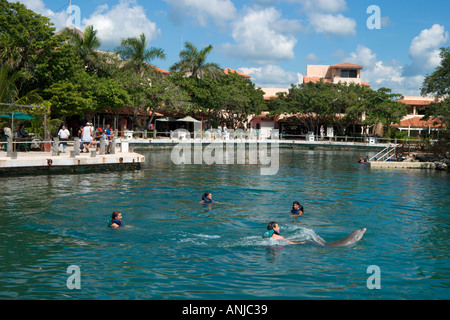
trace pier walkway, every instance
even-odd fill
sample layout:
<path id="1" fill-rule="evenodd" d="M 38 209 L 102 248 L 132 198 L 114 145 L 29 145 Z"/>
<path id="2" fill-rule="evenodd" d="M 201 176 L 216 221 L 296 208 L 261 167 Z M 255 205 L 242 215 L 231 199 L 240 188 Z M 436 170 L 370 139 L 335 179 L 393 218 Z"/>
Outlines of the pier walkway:
<path id="1" fill-rule="evenodd" d="M 34 151 L 28 152 L 17 152 L 17 158 L 8 157 L 6 151 L 0 151 L 0 176 L 17 176 L 21 175 L 54 174 L 81 173 L 105 171 L 128 170 L 134 170 L 139 169 L 141 164 L 145 162 L 145 157 L 140 154 L 132 152 L 117 152 L 114 154 L 96 155 L 94 156 L 90 153 L 85 153 L 72 157 L 70 152 L 74 147 L 68 147 L 65 153 L 61 153 L 55 156 L 50 152 L 39 152 Z"/>

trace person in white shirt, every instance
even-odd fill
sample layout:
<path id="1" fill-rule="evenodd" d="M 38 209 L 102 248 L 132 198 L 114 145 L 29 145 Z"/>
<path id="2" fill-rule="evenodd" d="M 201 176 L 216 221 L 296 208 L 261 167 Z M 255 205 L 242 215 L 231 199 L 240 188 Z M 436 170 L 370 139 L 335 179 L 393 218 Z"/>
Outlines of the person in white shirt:
<path id="1" fill-rule="evenodd" d="M 82 137 L 81 139 L 83 144 L 86 151 L 87 152 L 89 152 L 89 147 L 92 143 L 93 139 L 93 129 L 90 124 L 89 121 L 83 129 L 82 133 Z"/>
<path id="2" fill-rule="evenodd" d="M 60 142 L 59 147 L 59 152 L 61 152 L 65 153 L 66 151 L 67 142 L 66 142 L 70 136 L 70 134 L 69 130 L 67 130 L 65 125 L 64 124 L 60 130 L 59 130 L 58 134 Z"/>

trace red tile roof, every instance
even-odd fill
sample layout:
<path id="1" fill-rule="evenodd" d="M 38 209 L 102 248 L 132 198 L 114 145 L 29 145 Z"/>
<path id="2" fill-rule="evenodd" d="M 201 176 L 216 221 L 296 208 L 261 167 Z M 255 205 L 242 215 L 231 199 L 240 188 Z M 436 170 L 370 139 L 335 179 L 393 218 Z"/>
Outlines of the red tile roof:
<path id="1" fill-rule="evenodd" d="M 170 73 L 171 72 L 162 69 L 155 66 L 151 66 L 153 65 L 150 66 L 156 71 L 162 74 L 169 75 Z"/>
<path id="2" fill-rule="evenodd" d="M 363 69 L 363 66 L 350 63 L 346 62 L 345 62 L 329 66 L 333 68 L 352 68 Z"/>
<path id="3" fill-rule="evenodd" d="M 400 99 L 396 101 L 399 102 L 409 105 L 426 106 L 430 105 L 433 101 L 427 100 L 410 100 Z"/>
<path id="4" fill-rule="evenodd" d="M 234 73 L 235 73 L 245 78 L 251 78 L 251 76 L 230 68 L 227 68 L 223 70 L 225 74 Z"/>
<path id="5" fill-rule="evenodd" d="M 436 128 L 442 128 L 444 125 L 442 121 L 437 118 L 429 118 L 427 121 L 421 120 L 424 116 L 420 115 L 418 116 L 417 116 L 402 120 L 399 126 L 399 124 L 392 124 L 392 127 L 401 127 L 422 128 L 429 128 L 427 127 Z"/>

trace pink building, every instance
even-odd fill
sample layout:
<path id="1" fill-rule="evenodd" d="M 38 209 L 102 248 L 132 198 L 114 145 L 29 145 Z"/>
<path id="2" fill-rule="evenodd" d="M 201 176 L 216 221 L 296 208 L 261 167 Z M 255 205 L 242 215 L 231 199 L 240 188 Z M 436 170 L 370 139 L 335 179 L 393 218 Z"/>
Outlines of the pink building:
<path id="1" fill-rule="evenodd" d="M 319 82 L 322 78 L 324 82 L 328 82 L 336 84 L 340 82 L 345 83 L 354 83 L 367 86 L 371 86 L 361 80 L 361 71 L 364 67 L 359 65 L 344 62 L 339 64 L 331 65 L 307 65 L 307 73 L 303 80 L 304 83 L 311 82 Z"/>

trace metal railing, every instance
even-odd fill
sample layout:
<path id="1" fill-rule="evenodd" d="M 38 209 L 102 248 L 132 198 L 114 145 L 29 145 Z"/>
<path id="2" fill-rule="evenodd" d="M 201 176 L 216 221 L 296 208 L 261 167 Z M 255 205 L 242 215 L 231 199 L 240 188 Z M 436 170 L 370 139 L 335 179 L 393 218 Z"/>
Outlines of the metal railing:
<path id="1" fill-rule="evenodd" d="M 84 145 L 88 144 L 87 142 L 83 142 L 78 138 L 73 139 L 75 140 L 60 141 L 59 138 L 54 138 L 52 141 L 35 139 L 31 140 L 16 141 L 12 138 L 8 138 L 8 140 L 0 142 L 0 151 L 6 151 L 8 157 L 16 158 L 18 150 L 26 152 L 31 151 L 38 151 L 52 153 L 52 156 L 59 156 L 60 154 L 59 148 L 62 143 L 74 148 L 70 152 L 71 157 L 78 155 L 80 155 L 80 150 L 84 148 Z M 88 143 L 95 146 L 94 153 L 91 153 L 91 157 L 97 155 L 97 150 L 100 155 L 102 155 L 107 153 L 114 154 L 116 149 L 116 144 L 122 144 L 122 142 L 113 137 L 111 141 L 107 141 L 103 137 L 97 141 L 95 140 Z"/>
<path id="2" fill-rule="evenodd" d="M 393 146 L 390 145 L 374 156 L 369 159 L 369 161 L 374 161 L 372 160 L 379 161 L 384 161 L 384 162 L 392 160 L 396 155 L 396 153 L 397 145 Z"/>

